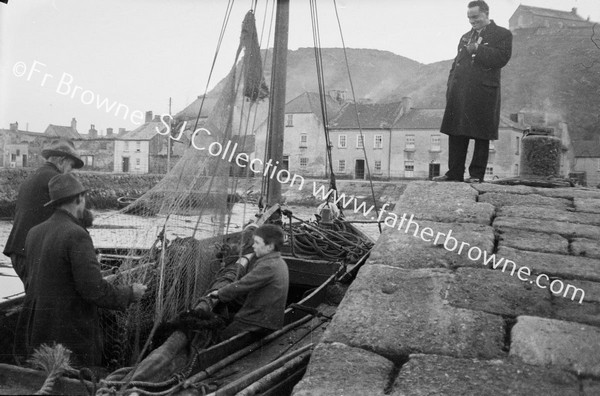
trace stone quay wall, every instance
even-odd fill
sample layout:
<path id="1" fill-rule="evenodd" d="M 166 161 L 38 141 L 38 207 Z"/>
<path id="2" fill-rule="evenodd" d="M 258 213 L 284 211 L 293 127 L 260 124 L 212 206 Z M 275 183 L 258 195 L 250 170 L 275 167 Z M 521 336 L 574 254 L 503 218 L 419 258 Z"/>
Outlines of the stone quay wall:
<path id="1" fill-rule="evenodd" d="M 488 184 L 417 182 L 408 185 L 392 212 L 380 216 L 387 223 L 370 257 L 347 292 L 332 321 L 313 353 L 304 378 L 293 390 L 295 396 L 328 395 L 600 395 L 600 190 L 561 188 L 552 189 Z M 459 255 L 443 237 L 434 242 L 431 234 L 451 232 L 453 238 L 477 247 L 488 255 L 495 254 L 531 269 L 531 276 L 524 281 L 499 265 L 495 270 L 465 248 Z M 585 297 L 581 303 L 537 286 L 533 280 L 541 273 L 585 290 Z M 409 232 L 399 225 L 402 214 L 414 215 Z"/>
<path id="2" fill-rule="evenodd" d="M 79 177 L 84 186 L 90 189 L 87 195 L 88 200 L 94 209 L 108 209 L 117 208 L 117 198 L 124 196 L 139 196 L 147 191 L 162 179 L 165 175 L 158 175 L 146 174 L 142 175 L 124 174 L 119 174 L 96 172 L 75 171 L 74 173 Z M 0 217 L 14 217 L 15 205 L 20 185 L 27 177 L 35 171 L 34 167 L 26 169 L 0 169 Z"/>

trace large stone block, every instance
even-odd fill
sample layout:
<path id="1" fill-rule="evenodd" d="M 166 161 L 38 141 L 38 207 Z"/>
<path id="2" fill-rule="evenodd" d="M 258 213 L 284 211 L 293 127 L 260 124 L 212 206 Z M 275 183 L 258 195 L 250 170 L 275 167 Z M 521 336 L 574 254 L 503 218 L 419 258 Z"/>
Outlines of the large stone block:
<path id="1" fill-rule="evenodd" d="M 537 194 L 530 194 L 526 195 L 505 193 L 485 193 L 479 196 L 478 202 L 490 203 L 497 208 L 504 206 L 538 206 L 551 207 L 564 210 L 572 206 L 570 200 L 565 199 L 545 197 Z"/>
<path id="2" fill-rule="evenodd" d="M 405 225 L 401 230 L 389 229 L 381 235 L 377 242 L 376 248 L 372 251 L 368 263 L 375 264 L 383 264 L 406 269 L 429 268 L 454 268 L 462 266 L 480 266 L 481 259 L 471 260 L 468 255 L 470 247 L 476 247 L 481 251 L 492 252 L 494 248 L 494 235 L 493 228 L 487 225 L 471 223 L 443 223 L 412 220 L 415 222 L 407 229 Z M 482 254 L 474 249 L 471 253 L 471 258 L 475 259 Z"/>
<path id="3" fill-rule="evenodd" d="M 567 211 L 554 208 L 550 208 L 539 206 L 504 206 L 498 210 L 497 215 L 499 217 L 508 217 L 547 220 L 583 224 L 600 225 L 600 214 L 583 213 L 572 211 Z"/>
<path id="4" fill-rule="evenodd" d="M 487 269 L 459 268 L 455 274 L 455 278 L 448 293 L 448 300 L 452 306 L 491 313 L 506 316 L 533 315 L 545 317 L 552 317 L 553 308 L 550 293 L 545 290 L 541 289 L 508 274 Z"/>
<path id="5" fill-rule="evenodd" d="M 571 322 L 527 316 L 520 316 L 511 332 L 510 356 L 519 357 L 524 363 L 542 366 L 553 366 L 575 372 L 579 375 L 600 377 L 600 328 Z"/>
<path id="6" fill-rule="evenodd" d="M 575 209 L 579 212 L 600 213 L 600 199 L 584 198 L 574 198 L 574 205 Z"/>
<path id="7" fill-rule="evenodd" d="M 439 269 L 404 270 L 382 265 L 364 266 L 347 292 L 323 338 L 324 342 L 340 342 L 348 345 L 373 351 L 384 356 L 395 357 L 404 357 L 411 353 L 428 353 L 449 355 L 459 357 L 472 357 L 491 358 L 503 356 L 504 330 L 504 322 L 501 317 L 482 312 L 450 307 L 445 297 L 453 279 L 451 271 Z"/>
<path id="8" fill-rule="evenodd" d="M 567 239 L 557 234 L 550 234 L 510 228 L 502 228 L 498 230 L 499 232 L 499 238 L 498 246 L 504 246 L 524 250 L 561 254 L 569 255 L 569 243 Z"/>
<path id="9" fill-rule="evenodd" d="M 600 327 L 600 282 L 569 280 L 568 283 L 584 291 L 584 297 L 583 302 L 579 303 L 580 299 L 578 297 L 575 302 L 568 298 L 553 298 L 553 313 L 552 317 L 556 319 L 582 323 Z"/>
<path id="10" fill-rule="evenodd" d="M 365 350 L 351 347 L 338 343 L 327 344 L 322 342 L 315 349 L 311 356 L 310 361 L 303 379 L 295 386 L 292 395 L 297 396 L 362 395 L 384 395 L 384 390 L 394 366 L 392 362 L 381 356 Z"/>
<path id="11" fill-rule="evenodd" d="M 563 198 L 572 200 L 576 198 L 589 199 L 600 199 L 600 190 L 596 189 L 592 189 L 574 188 L 567 187 L 565 188 L 536 188 L 536 193 L 543 196 L 559 198 Z"/>
<path id="12" fill-rule="evenodd" d="M 503 270 L 507 258 L 516 264 L 515 276 L 518 268 L 526 266 L 532 270 L 532 274 L 546 274 L 551 276 L 562 277 L 565 285 L 570 282 L 564 279 L 575 279 L 595 281 L 600 281 L 600 260 L 582 257 L 561 255 L 545 253 L 524 251 L 505 247 L 500 247 L 496 254 L 497 262 L 502 258 L 506 259 L 502 263 L 498 265 L 498 269 Z M 509 263 L 504 271 L 511 272 L 514 265 Z M 535 276 L 531 275 L 531 281 L 533 284 Z M 560 285 L 556 285 L 557 291 Z"/>
<path id="13" fill-rule="evenodd" d="M 414 182 L 409 184 L 404 193 L 396 205 L 394 212 L 400 216 L 405 212 L 409 218 L 412 213 L 416 219 L 440 222 L 462 222 L 490 224 L 494 211 L 493 206 L 476 202 L 478 193 L 467 184 L 463 183 Z"/>
<path id="14" fill-rule="evenodd" d="M 586 257 L 600 259 L 600 241 L 584 238 L 574 238 L 570 244 L 571 248 L 571 252 L 573 255 Z"/>
<path id="15" fill-rule="evenodd" d="M 481 194 L 491 192 L 496 193 L 519 194 L 523 195 L 528 194 L 532 194 L 536 192 L 536 188 L 530 186 L 520 185 L 506 185 L 487 183 L 483 183 L 479 184 L 472 184 L 471 186 Z"/>
<path id="16" fill-rule="evenodd" d="M 395 382 L 391 396 L 467 395 L 524 395 L 569 396 L 580 396 L 578 379 L 575 375 L 558 369 L 546 369 L 521 363 L 504 360 L 491 360 L 461 359 L 444 356 L 416 354 L 410 356 L 410 360 L 403 365 Z"/>
<path id="17" fill-rule="evenodd" d="M 502 232 L 510 232 L 505 229 L 518 229 L 551 234 L 556 233 L 567 238 L 572 238 L 576 237 L 594 239 L 600 239 L 600 227 L 586 224 L 578 224 L 558 221 L 554 221 L 534 219 L 524 219 L 513 217 L 498 217 L 494 220 L 493 227 Z"/>

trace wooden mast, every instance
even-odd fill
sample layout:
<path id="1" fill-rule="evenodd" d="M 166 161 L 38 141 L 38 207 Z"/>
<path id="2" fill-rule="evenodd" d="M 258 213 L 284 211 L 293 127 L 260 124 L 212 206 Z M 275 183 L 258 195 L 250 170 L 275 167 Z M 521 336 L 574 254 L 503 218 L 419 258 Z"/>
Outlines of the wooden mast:
<path id="1" fill-rule="evenodd" d="M 266 159 L 272 163 L 271 170 L 275 166 L 281 168 L 283 164 L 283 148 L 285 113 L 286 91 L 287 61 L 288 34 L 289 26 L 289 0 L 277 0 L 276 23 L 275 27 L 273 57 L 271 72 L 271 97 L 269 111 L 269 115 L 268 136 L 270 137 Z M 281 185 L 277 180 L 273 180 L 267 176 L 267 205 L 270 206 L 281 203 Z"/>

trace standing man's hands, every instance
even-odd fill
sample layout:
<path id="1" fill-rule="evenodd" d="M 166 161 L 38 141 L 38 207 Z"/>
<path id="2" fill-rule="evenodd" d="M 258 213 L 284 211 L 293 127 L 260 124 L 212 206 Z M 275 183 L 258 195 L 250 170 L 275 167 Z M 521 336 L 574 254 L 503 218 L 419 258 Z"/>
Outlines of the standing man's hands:
<path id="1" fill-rule="evenodd" d="M 134 302 L 141 300 L 147 289 L 147 286 L 143 284 L 139 283 L 133 283 L 132 285 L 133 299 Z"/>

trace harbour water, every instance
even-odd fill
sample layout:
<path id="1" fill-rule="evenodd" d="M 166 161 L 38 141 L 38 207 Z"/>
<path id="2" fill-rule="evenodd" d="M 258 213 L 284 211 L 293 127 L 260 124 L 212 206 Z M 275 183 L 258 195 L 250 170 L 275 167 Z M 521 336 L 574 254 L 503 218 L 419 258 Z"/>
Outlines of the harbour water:
<path id="1" fill-rule="evenodd" d="M 165 229 L 167 238 L 171 240 L 177 237 L 193 237 L 200 239 L 211 237 L 218 231 L 218 219 L 214 218 L 212 214 L 207 214 L 201 217 L 195 216 L 163 216 L 143 217 L 123 214 L 116 211 L 93 211 L 94 217 L 94 224 L 89 231 L 96 248 L 149 248 L 155 243 L 160 232 Z M 9 258 L 0 253 L 0 302 L 6 299 L 23 293 L 23 285 L 12 268 Z M 238 203 L 233 206 L 229 220 L 228 232 L 239 232 L 246 223 L 255 218 L 256 206 Z M 304 206 L 286 206 L 296 217 L 306 220 L 314 219 L 315 208 Z M 0 249 L 3 250 L 12 226 L 12 221 L 0 221 Z M 376 224 L 354 224 L 358 228 L 374 240 L 378 238 L 379 232 Z M 351 220 L 366 220 L 363 216 L 347 212 L 346 217 Z"/>

